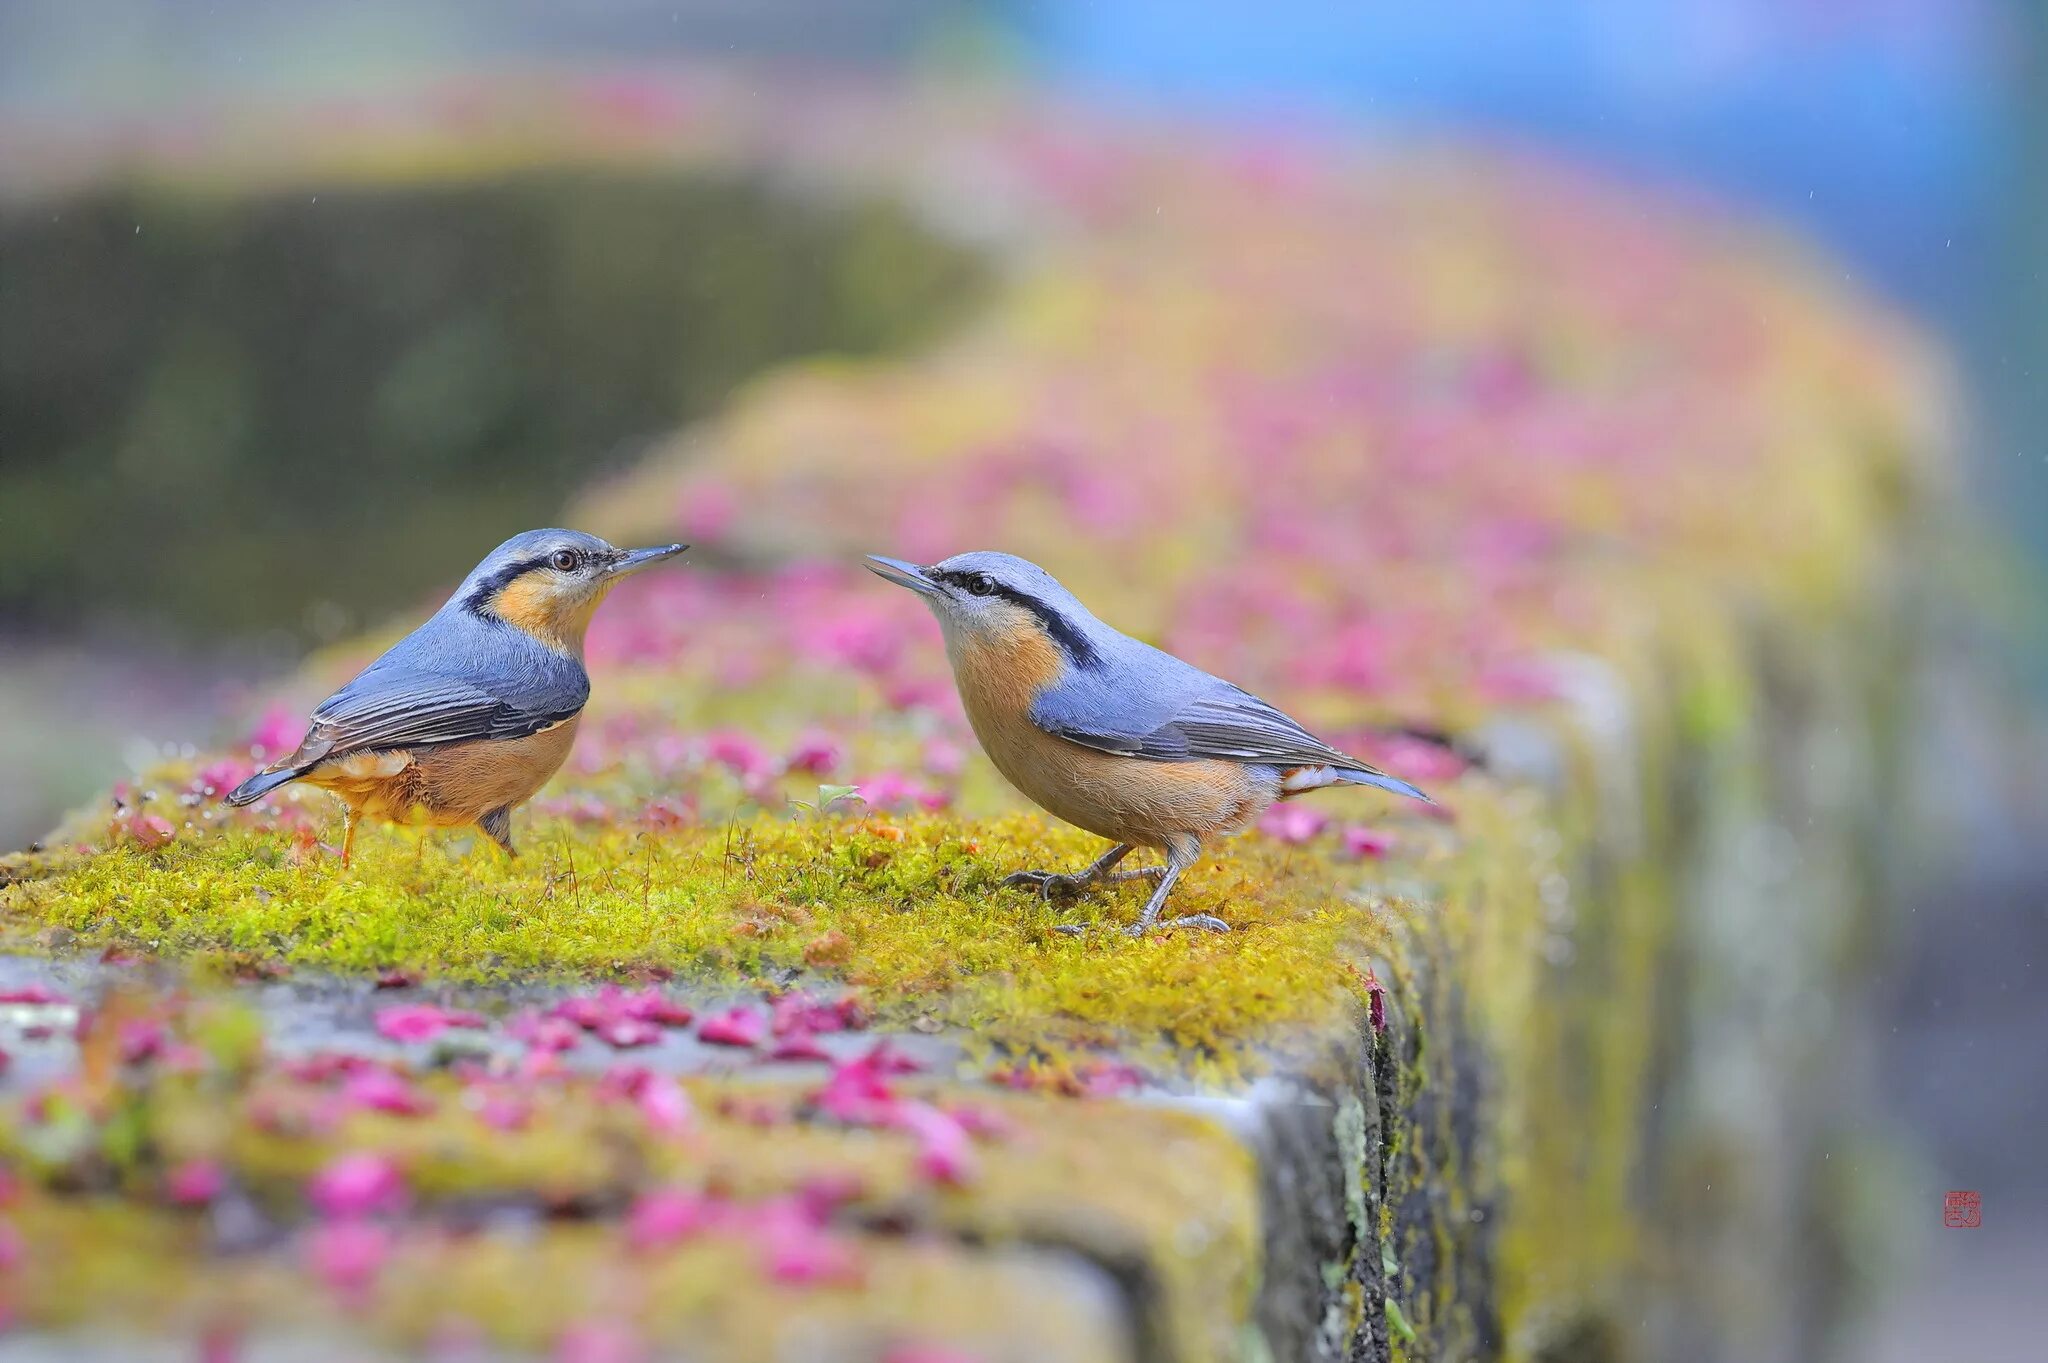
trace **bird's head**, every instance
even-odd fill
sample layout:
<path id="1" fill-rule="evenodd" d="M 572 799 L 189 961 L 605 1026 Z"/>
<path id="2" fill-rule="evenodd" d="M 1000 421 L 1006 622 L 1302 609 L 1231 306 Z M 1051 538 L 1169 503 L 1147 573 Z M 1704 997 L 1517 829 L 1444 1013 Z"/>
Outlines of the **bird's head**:
<path id="1" fill-rule="evenodd" d="M 487 555 L 456 592 L 455 603 L 472 614 L 517 628 L 561 652 L 580 653 L 583 637 L 595 609 L 614 585 L 628 575 L 681 554 L 688 547 L 678 543 L 636 550 L 622 550 L 593 535 L 565 529 L 541 529 L 514 536 Z"/>
<path id="2" fill-rule="evenodd" d="M 869 554 L 866 566 L 875 574 L 921 595 L 938 619 L 950 647 L 1014 647 L 1040 640 L 1056 648 L 1067 666 L 1094 667 L 1100 660 L 1100 623 L 1071 593 L 1041 567 L 1014 555 L 986 550 L 960 554 L 929 566 Z"/>

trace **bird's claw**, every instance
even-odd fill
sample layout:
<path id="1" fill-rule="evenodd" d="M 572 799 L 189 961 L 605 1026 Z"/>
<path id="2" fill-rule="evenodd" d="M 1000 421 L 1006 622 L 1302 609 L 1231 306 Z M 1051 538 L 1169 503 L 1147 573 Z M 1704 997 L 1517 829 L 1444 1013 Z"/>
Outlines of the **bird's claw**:
<path id="1" fill-rule="evenodd" d="M 1079 937 L 1085 934 L 1087 930 L 1086 924 L 1058 924 L 1053 927 L 1052 931 L 1059 934 L 1072 937 Z"/>
<path id="2" fill-rule="evenodd" d="M 1004 887 L 1028 887 L 1036 889 L 1041 899 L 1049 901 L 1055 898 L 1071 897 L 1078 894 L 1083 884 L 1080 878 L 1060 873 L 1033 870 L 1016 872 L 1005 877 L 1001 883 Z"/>

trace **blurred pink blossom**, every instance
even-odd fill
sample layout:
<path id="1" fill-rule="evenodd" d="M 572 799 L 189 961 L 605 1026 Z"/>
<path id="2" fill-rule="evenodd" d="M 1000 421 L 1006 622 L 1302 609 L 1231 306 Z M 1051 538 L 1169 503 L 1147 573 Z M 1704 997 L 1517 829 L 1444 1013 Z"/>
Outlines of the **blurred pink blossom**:
<path id="1" fill-rule="evenodd" d="M 925 770 L 935 776 L 949 778 L 958 776 L 964 770 L 966 755 L 961 746 L 947 739 L 936 738 L 927 742 L 923 750 L 922 761 Z"/>
<path id="2" fill-rule="evenodd" d="M 290 707 L 282 704 L 272 704 L 265 711 L 255 726 L 246 737 L 244 745 L 257 761 L 270 761 L 294 751 L 304 734 L 306 726 L 304 718 Z"/>
<path id="3" fill-rule="evenodd" d="M 843 752 L 841 744 L 828 734 L 818 730 L 810 730 L 800 737 L 792 748 L 786 759 L 786 770 L 824 777 L 832 775 L 842 759 Z"/>
<path id="4" fill-rule="evenodd" d="M 777 769 L 774 759 L 753 739 L 733 731 L 721 731 L 705 736 L 704 749 L 707 760 L 730 770 L 744 782 L 752 782 L 774 774 Z"/>
<path id="5" fill-rule="evenodd" d="M 683 1189 L 657 1189 L 642 1195 L 634 1202 L 626 1217 L 625 1236 L 628 1244 L 637 1251 L 666 1249 L 707 1229 L 715 1219 L 711 1206 L 701 1194 Z"/>
<path id="6" fill-rule="evenodd" d="M 766 1021 L 758 1010 L 744 1006 L 737 1006 L 723 1013 L 708 1017 L 699 1025 L 697 1034 L 701 1041 L 710 1044 L 745 1048 L 758 1046 L 766 1035 Z"/>
<path id="7" fill-rule="evenodd" d="M 218 1161 L 206 1157 L 186 1161 L 174 1167 L 166 1174 L 164 1187 L 166 1198 L 176 1206 L 199 1206 L 212 1202 L 225 1187 L 226 1177 L 224 1169 Z"/>
<path id="8" fill-rule="evenodd" d="M 1366 825 L 1353 823 L 1343 826 L 1340 836 L 1345 853 L 1354 858 L 1384 858 L 1391 850 L 1395 841 L 1392 835 Z"/>
<path id="9" fill-rule="evenodd" d="M 332 1291 L 346 1300 L 358 1300 L 369 1291 L 390 1255 L 394 1244 L 390 1232 L 378 1224 L 359 1220 L 343 1220 L 316 1225 L 308 1230 L 303 1247 L 309 1269 Z"/>
<path id="10" fill-rule="evenodd" d="M 350 1075 L 343 1083 L 340 1092 L 341 1099 L 350 1107 L 403 1116 L 424 1116 L 434 1111 L 434 1102 L 398 1073 L 381 1067 L 371 1067 Z"/>
<path id="11" fill-rule="evenodd" d="M 424 1042 L 433 1040 L 451 1028 L 484 1028 L 487 1020 L 473 1012 L 450 1010 L 431 1003 L 410 1003 L 388 1006 L 377 1011 L 374 1024 L 376 1031 L 385 1038 L 401 1042 Z"/>
<path id="12" fill-rule="evenodd" d="M 1260 820 L 1259 827 L 1263 834 L 1276 840 L 1291 845 L 1304 844 L 1318 837 L 1329 824 L 1329 816 L 1308 804 L 1296 801 L 1288 801 L 1272 805 Z"/>
<path id="13" fill-rule="evenodd" d="M 404 1180 L 396 1165 L 386 1156 L 365 1150 L 340 1154 L 314 1175 L 308 1185 L 308 1197 L 317 1211 L 329 1217 L 342 1218 L 403 1210 L 407 1198 Z"/>
<path id="14" fill-rule="evenodd" d="M 975 1178 L 977 1167 L 969 1134 L 961 1122 L 944 1111 L 923 1102 L 906 1102 L 897 1106 L 891 1124 L 910 1133 L 920 1144 L 917 1167 L 922 1176 L 947 1186 L 961 1186 Z"/>
<path id="15" fill-rule="evenodd" d="M 952 800 L 952 794 L 892 770 L 876 774 L 858 783 L 858 790 L 864 800 L 877 809 L 899 812 L 915 806 L 934 811 L 945 808 Z"/>
<path id="16" fill-rule="evenodd" d="M 583 1032 L 577 1024 L 563 1017 L 536 1014 L 529 1011 L 517 1015 L 507 1026 L 508 1035 L 532 1049 L 547 1052 L 559 1052 L 574 1048 Z"/>
<path id="17" fill-rule="evenodd" d="M 594 1035 L 615 1049 L 626 1049 L 657 1044 L 660 1040 L 662 1032 L 658 1024 L 641 1019 L 621 1015 L 606 1019 L 594 1031 Z"/>
<path id="18" fill-rule="evenodd" d="M 651 1129 L 666 1135 L 677 1135 L 689 1129 L 693 1118 L 693 1112 L 688 1096 L 678 1082 L 668 1076 L 651 1076 L 641 1087 L 637 1100 L 641 1112 Z"/>

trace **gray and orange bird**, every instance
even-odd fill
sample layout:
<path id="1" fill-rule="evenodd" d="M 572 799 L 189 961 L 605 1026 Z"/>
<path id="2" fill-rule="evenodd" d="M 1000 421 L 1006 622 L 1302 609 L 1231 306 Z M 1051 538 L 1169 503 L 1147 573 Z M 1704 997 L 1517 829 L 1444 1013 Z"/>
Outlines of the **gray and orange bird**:
<path id="1" fill-rule="evenodd" d="M 229 805 L 246 806 L 286 783 L 301 780 L 335 793 L 345 805 L 341 862 L 348 864 L 358 817 L 442 827 L 475 826 L 512 856 L 511 812 L 533 796 L 567 758 L 590 687 L 582 656 L 585 632 L 598 605 L 622 578 L 684 552 L 681 544 L 627 551 L 575 530 L 539 529 L 512 537 L 486 557 L 438 611 L 317 708 L 296 751 L 238 786 L 226 797 Z"/>
<path id="2" fill-rule="evenodd" d="M 1156 878 L 1157 885 L 1131 933 L 1138 936 L 1156 925 L 1177 879 L 1197 860 L 1206 841 L 1245 828 L 1275 801 L 1333 784 L 1368 785 L 1427 801 L 1421 790 L 1331 747 L 1257 696 L 1104 624 L 1043 569 L 1011 554 L 973 551 L 927 567 L 871 554 L 870 570 L 921 595 L 938 619 L 958 689 L 976 736 L 998 770 L 1021 792 L 1056 816 L 1116 844 L 1080 873 L 1019 872 L 1004 883 L 1034 885 L 1047 899 L 1097 883 Z M 1118 873 L 1116 866 L 1137 845 L 1162 849 L 1165 866 Z M 1165 925 L 1228 930 L 1219 918 L 1198 914 L 1169 920 Z"/>

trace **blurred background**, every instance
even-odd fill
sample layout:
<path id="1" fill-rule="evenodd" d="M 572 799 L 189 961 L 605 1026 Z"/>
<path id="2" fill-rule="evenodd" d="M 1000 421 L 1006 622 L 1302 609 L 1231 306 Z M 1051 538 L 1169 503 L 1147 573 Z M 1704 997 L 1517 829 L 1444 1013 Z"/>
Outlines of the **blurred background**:
<path id="1" fill-rule="evenodd" d="M 2042 776 L 2048 535 L 2048 14 L 2033 0 L 1445 0 L 1426 5 L 1330 0 L 610 0 L 368 0 L 343 6 L 303 0 L 0 0 L 0 765 L 0 847 L 23 846 L 161 742 L 203 737 L 308 649 L 416 604 L 487 548 L 470 527 L 547 522 L 572 489 L 718 404 L 779 358 L 911 348 L 972 310 L 981 265 L 899 208 L 704 174 L 676 180 L 599 167 L 458 187 L 341 185 L 316 197 L 67 184 L 59 147 L 105 128 L 234 101 L 332 100 L 373 112 L 380 98 L 461 74 L 711 57 L 763 64 L 797 79 L 985 81 L 1200 122 L 1317 128 L 1388 140 L 1462 139 L 1536 145 L 1623 178 L 1695 188 L 1806 237 L 1941 343 L 1955 368 L 1967 486 L 1987 529 L 1931 551 L 1930 574 L 1968 611 L 1945 613 L 1920 760 L 1929 807 L 1887 986 L 1897 1011 L 1881 1047 L 1912 1194 L 1927 1208 L 1909 1290 L 1874 1297 L 1852 1353 L 1875 1360 L 2033 1358 L 2048 1267 L 2048 1186 L 2035 1153 L 2048 1122 L 2048 779 Z M 1940 1190 L 1983 1189 L 1984 1231 L 1943 1232 Z"/>

